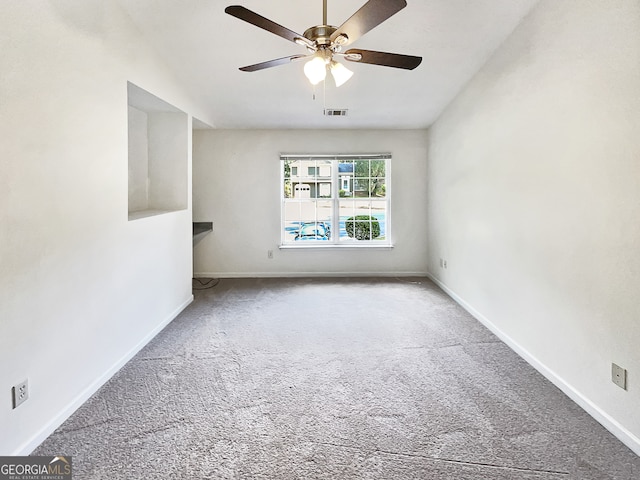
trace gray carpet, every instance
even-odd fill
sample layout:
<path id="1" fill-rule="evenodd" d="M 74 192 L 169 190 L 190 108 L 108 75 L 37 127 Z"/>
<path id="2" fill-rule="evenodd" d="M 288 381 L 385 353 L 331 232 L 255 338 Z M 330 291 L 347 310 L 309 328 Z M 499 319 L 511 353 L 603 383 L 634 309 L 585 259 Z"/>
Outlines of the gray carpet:
<path id="1" fill-rule="evenodd" d="M 595 480 L 640 478 L 640 459 L 425 278 L 410 279 L 223 279 L 215 288 L 196 292 L 196 301 L 175 320 L 33 453 L 72 455 L 76 479 L 324 479 Z"/>

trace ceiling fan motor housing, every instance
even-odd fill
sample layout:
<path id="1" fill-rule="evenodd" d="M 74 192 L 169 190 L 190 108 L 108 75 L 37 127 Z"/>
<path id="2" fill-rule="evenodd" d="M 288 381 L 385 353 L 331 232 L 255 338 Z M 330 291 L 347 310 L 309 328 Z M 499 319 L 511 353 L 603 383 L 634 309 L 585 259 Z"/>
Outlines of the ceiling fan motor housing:
<path id="1" fill-rule="evenodd" d="M 304 33 L 304 37 L 312 41 L 318 46 L 330 46 L 332 42 L 330 38 L 332 34 L 336 31 L 337 27 L 326 25 L 319 25 L 312 27 L 308 28 Z"/>

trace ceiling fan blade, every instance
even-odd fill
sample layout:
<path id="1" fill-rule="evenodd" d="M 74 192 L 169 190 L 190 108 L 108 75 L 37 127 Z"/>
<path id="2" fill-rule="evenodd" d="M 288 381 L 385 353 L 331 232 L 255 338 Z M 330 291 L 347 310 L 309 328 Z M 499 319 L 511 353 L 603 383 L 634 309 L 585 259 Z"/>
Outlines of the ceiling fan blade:
<path id="1" fill-rule="evenodd" d="M 293 42 L 298 43 L 303 42 L 303 45 L 313 46 L 313 43 L 301 35 L 266 18 L 242 6 L 235 5 L 233 6 L 228 6 L 225 10 L 226 13 L 239 19 L 258 27 L 268 31 Z"/>
<path id="2" fill-rule="evenodd" d="M 376 65 L 392 67 L 410 70 L 415 69 L 422 61 L 422 57 L 376 51 L 363 50 L 359 49 L 350 49 L 343 54 L 347 60 L 359 63 L 364 63 Z"/>
<path id="3" fill-rule="evenodd" d="M 344 45 L 352 43 L 363 35 L 371 30 L 407 6 L 406 0 L 370 0 L 365 4 L 337 29 L 330 37 L 332 42 L 342 35 L 347 39 L 339 44 Z"/>
<path id="4" fill-rule="evenodd" d="M 281 65 L 290 63 L 294 61 L 308 57 L 308 55 L 293 55 L 291 56 L 285 57 L 264 62 L 240 68 L 241 71 L 252 72 Z"/>

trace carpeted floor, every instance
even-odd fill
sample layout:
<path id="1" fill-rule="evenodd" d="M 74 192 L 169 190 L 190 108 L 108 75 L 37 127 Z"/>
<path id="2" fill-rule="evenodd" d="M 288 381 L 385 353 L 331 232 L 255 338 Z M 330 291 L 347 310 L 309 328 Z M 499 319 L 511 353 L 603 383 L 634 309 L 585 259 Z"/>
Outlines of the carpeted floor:
<path id="1" fill-rule="evenodd" d="M 33 453 L 73 455 L 74 479 L 348 479 L 634 480 L 640 479 L 640 459 L 430 282 L 416 279 L 224 279 L 214 288 L 195 292 L 196 300 Z"/>

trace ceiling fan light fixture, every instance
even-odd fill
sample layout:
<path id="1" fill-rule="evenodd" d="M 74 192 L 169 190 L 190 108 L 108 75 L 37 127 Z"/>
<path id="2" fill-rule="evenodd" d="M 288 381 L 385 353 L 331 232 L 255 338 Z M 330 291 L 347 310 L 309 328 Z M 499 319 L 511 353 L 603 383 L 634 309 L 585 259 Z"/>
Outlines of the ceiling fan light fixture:
<path id="1" fill-rule="evenodd" d="M 339 87 L 348 81 L 352 76 L 353 72 L 340 63 L 332 60 L 330 64 L 331 73 L 333 77 L 337 87 Z"/>
<path id="2" fill-rule="evenodd" d="M 322 57 L 318 56 L 314 56 L 314 58 L 305 64 L 304 68 L 304 72 L 306 76 L 312 85 L 316 85 L 325 79 L 326 75 L 326 62 Z"/>
<path id="3" fill-rule="evenodd" d="M 342 33 L 335 38 L 334 43 L 341 46 L 346 44 L 347 42 L 348 44 L 348 37 L 346 34 Z"/>

